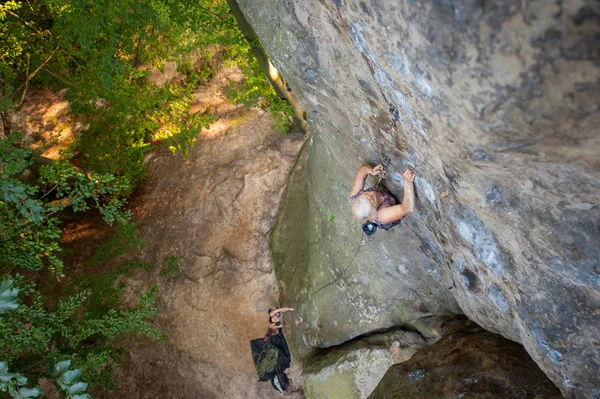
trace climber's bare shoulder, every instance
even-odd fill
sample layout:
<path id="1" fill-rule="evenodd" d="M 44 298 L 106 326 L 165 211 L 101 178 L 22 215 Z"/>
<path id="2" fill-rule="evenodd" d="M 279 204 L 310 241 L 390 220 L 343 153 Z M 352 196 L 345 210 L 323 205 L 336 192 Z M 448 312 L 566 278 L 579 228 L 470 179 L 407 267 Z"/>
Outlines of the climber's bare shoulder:
<path id="1" fill-rule="evenodd" d="M 398 220 L 412 212 L 401 204 L 397 205 L 385 206 L 379 209 L 378 215 L 378 219 L 379 223 L 386 224 Z"/>

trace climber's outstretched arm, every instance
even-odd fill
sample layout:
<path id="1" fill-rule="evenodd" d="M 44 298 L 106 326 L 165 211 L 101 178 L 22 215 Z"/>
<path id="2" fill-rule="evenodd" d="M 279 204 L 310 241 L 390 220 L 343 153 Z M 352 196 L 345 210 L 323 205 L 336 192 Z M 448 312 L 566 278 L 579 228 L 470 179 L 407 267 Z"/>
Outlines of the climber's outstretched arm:
<path id="1" fill-rule="evenodd" d="M 276 314 L 277 313 L 282 313 L 287 311 L 291 311 L 295 310 L 293 308 L 283 307 L 274 310 L 270 312 L 270 316 L 272 316 Z"/>
<path id="2" fill-rule="evenodd" d="M 368 175 L 377 175 L 383 170 L 383 166 L 381 164 L 373 167 L 367 164 L 363 164 L 359 169 L 356 174 L 351 192 L 350 193 L 349 197 L 351 197 L 358 193 L 359 191 L 364 189 L 365 182 Z"/>
<path id="3" fill-rule="evenodd" d="M 403 199 L 401 204 L 382 208 L 379 210 L 378 217 L 379 222 L 383 224 L 389 223 L 399 219 L 414 211 L 415 205 L 415 200 L 414 185 L 413 181 L 416 175 L 414 169 L 409 168 L 403 173 L 404 181 L 404 192 Z"/>

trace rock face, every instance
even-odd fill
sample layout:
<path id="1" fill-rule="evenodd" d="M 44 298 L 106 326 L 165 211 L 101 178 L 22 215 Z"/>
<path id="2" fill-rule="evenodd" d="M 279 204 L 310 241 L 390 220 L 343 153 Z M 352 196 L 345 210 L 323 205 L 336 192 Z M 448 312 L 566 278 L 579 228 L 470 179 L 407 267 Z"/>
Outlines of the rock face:
<path id="1" fill-rule="evenodd" d="M 374 391 L 367 398 L 372 399 L 396 398 L 411 399 L 433 398 L 440 399 L 470 398 L 477 399 L 509 399 L 520 398 L 543 399 L 558 399 L 562 397 L 560 391 L 543 375 L 520 345 L 497 336 L 478 327 L 472 326 L 448 334 L 437 343 L 417 353 L 409 361 L 391 367 Z"/>
<path id="2" fill-rule="evenodd" d="M 305 365 L 303 374 L 304 392 L 308 399 L 347 399 L 354 398 L 365 399 L 373 390 L 391 365 L 408 360 L 420 349 L 427 345 L 427 341 L 417 333 L 408 331 L 398 330 L 388 333 L 376 334 L 327 351 L 310 358 Z"/>
<path id="3" fill-rule="evenodd" d="M 530 356 L 567 397 L 597 397 L 600 393 L 600 324 L 599 165 L 600 156 L 599 67 L 600 13 L 597 2 L 540 0 L 491 2 L 431 0 L 295 0 L 237 1 L 262 41 L 273 62 L 306 108 L 312 132 L 308 150 L 304 187 L 294 206 L 304 197 L 306 213 L 294 221 L 279 220 L 272 244 L 284 302 L 297 308 L 297 326 L 288 334 L 294 355 L 306 358 L 320 348 L 336 345 L 372 331 L 407 324 L 419 330 L 422 320 L 449 312 L 463 313 L 486 329 L 523 344 Z M 378 233 L 376 239 L 356 252 L 361 227 L 350 218 L 347 199 L 354 173 L 362 162 L 379 163 L 385 155 L 391 159 L 386 187 L 399 199 L 403 192 L 402 171 L 408 165 L 416 167 L 417 210 L 392 232 Z M 301 257 L 280 255 L 306 241 L 309 248 L 293 250 Z M 388 107 L 388 102 L 398 109 L 397 119 Z"/>

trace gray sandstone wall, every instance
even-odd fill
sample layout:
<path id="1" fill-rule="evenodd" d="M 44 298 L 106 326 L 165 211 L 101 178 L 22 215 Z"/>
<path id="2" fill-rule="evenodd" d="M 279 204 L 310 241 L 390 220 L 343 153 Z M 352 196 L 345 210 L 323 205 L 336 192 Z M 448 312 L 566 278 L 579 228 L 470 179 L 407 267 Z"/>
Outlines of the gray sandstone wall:
<path id="1" fill-rule="evenodd" d="M 321 348 L 338 345 L 361 335 L 401 325 L 410 326 L 425 336 L 433 333 L 431 320 L 449 313 L 462 313 L 486 329 L 523 344 L 528 354 L 568 398 L 600 396 L 600 258 L 599 229 L 600 155 L 599 70 L 600 6 L 597 1 L 551 0 L 516 1 L 382 0 L 237 0 L 274 63 L 306 109 L 311 131 L 303 177 L 297 179 L 295 206 L 304 206 L 307 214 L 285 221 L 281 214 L 272 243 L 284 303 L 297 308 L 288 333 L 294 355 L 305 359 Z M 408 165 L 416 167 L 417 210 L 393 231 L 377 233 L 377 239 L 354 254 L 361 236 L 360 226 L 350 218 L 347 198 L 354 173 L 362 162 L 379 163 L 384 155 L 392 159 L 386 186 L 399 199 L 402 195 L 401 171 Z M 398 130 L 390 129 L 389 102 L 399 109 Z M 297 256 L 284 255 L 291 248 Z"/>
<path id="2" fill-rule="evenodd" d="M 394 364 L 407 361 L 417 352 L 429 343 L 417 333 L 400 329 L 380 334 L 375 334 L 355 340 L 347 344 L 323 351 L 307 360 L 304 365 L 303 377 L 305 397 L 309 399 L 338 399 L 366 399 L 373 391 L 389 368 Z M 547 384 L 552 384 L 546 379 Z"/>
<path id="3" fill-rule="evenodd" d="M 450 325 L 442 339 L 433 345 L 418 352 L 409 360 L 391 367 L 367 399 L 385 399 L 389 398 L 418 399 L 430 398 L 443 399 L 468 398 L 473 399 L 512 399 L 519 398 L 542 399 L 558 399 L 562 397 L 559 390 L 553 385 L 533 363 L 521 346 L 475 326 L 466 324 L 458 326 L 460 330 L 454 332 Z"/>

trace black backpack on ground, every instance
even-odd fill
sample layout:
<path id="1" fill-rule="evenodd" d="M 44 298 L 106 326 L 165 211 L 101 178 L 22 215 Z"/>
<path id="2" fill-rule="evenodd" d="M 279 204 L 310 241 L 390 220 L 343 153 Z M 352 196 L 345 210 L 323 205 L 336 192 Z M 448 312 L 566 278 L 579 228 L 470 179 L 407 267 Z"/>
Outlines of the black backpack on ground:
<path id="1" fill-rule="evenodd" d="M 286 392 L 289 386 L 289 380 L 284 371 L 290 367 L 291 359 L 288 345 L 285 338 L 281 332 L 280 334 L 273 335 L 266 341 L 262 338 L 260 338 L 250 341 L 253 359 L 257 372 L 260 381 L 271 381 L 274 388 L 280 392 Z"/>

